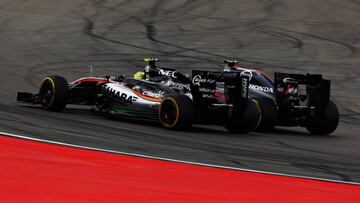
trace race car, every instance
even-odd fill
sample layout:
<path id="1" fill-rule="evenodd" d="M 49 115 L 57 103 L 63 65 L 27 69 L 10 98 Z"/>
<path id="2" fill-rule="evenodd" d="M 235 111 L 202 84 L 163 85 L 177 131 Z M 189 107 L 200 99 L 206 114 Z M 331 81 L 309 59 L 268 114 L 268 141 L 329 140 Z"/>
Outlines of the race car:
<path id="1" fill-rule="evenodd" d="M 62 76 L 48 76 L 42 82 L 38 93 L 34 94 L 25 92 L 18 92 L 16 101 L 40 105 L 47 111 L 63 111 L 67 104 L 87 105 L 93 106 L 92 111 L 128 118 L 145 120 L 158 121 L 167 129 L 187 129 L 193 124 L 212 124 L 223 125 L 231 132 L 238 132 L 243 133 L 254 129 L 260 120 L 260 107 L 256 101 L 248 98 L 249 78 L 238 72 L 221 72 L 193 70 L 191 78 L 172 68 L 156 66 L 157 58 L 145 58 L 147 63 L 143 72 L 136 73 L 134 78 L 123 75 L 99 77 L 84 77 L 69 83 Z M 218 100 L 216 89 L 221 82 L 222 88 L 222 97 Z"/>
<path id="2" fill-rule="evenodd" d="M 322 75 L 316 74 L 292 74 L 275 72 L 274 82 L 266 74 L 259 70 L 243 68 L 237 65 L 237 60 L 225 60 L 225 64 L 224 72 L 238 72 L 249 79 L 249 98 L 255 100 L 259 103 L 261 111 L 261 118 L 256 130 L 265 132 L 269 131 L 275 126 L 301 126 L 306 128 L 311 134 L 328 135 L 335 131 L 339 122 L 339 112 L 335 103 L 330 98 L 330 81 L 322 78 Z M 221 87 L 217 90 L 220 91 L 219 97 L 221 97 Z"/>

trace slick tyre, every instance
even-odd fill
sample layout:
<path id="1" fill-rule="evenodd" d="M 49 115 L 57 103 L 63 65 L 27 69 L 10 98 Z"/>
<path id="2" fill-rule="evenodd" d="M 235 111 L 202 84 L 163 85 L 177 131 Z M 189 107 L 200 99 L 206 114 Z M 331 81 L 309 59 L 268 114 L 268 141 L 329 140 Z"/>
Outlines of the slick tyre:
<path id="1" fill-rule="evenodd" d="M 255 129 L 258 124 L 261 114 L 260 107 L 257 101 L 253 99 L 249 99 L 248 101 L 248 105 L 243 114 L 238 117 L 235 117 L 230 120 L 226 125 L 225 123 L 225 128 L 231 133 L 238 133 L 242 134 Z"/>
<path id="2" fill-rule="evenodd" d="M 261 116 L 258 124 L 256 127 L 256 131 L 263 132 L 268 132 L 272 130 L 275 126 L 278 118 L 277 117 L 277 111 L 276 106 L 273 100 L 269 98 L 264 97 L 262 98 L 255 98 L 255 99 L 258 103 L 260 107 L 261 112 Z"/>
<path id="3" fill-rule="evenodd" d="M 336 105 L 333 101 L 329 100 L 329 102 L 322 117 L 314 121 L 309 122 L 306 126 L 307 130 L 311 133 L 317 135 L 328 135 L 335 131 L 338 125 L 339 121 L 339 113 L 338 109 Z"/>
<path id="4" fill-rule="evenodd" d="M 169 129 L 181 130 L 185 130 L 190 128 L 192 124 L 193 109 L 193 105 L 192 100 L 188 97 L 184 95 L 170 95 L 166 97 L 161 101 L 159 115 L 159 119 L 163 127 Z"/>
<path id="5" fill-rule="evenodd" d="M 58 112 L 64 110 L 67 103 L 67 102 L 69 91 L 68 83 L 67 82 L 63 77 L 59 76 L 47 76 L 43 81 L 40 87 L 39 94 L 39 101 L 41 105 L 45 110 Z"/>

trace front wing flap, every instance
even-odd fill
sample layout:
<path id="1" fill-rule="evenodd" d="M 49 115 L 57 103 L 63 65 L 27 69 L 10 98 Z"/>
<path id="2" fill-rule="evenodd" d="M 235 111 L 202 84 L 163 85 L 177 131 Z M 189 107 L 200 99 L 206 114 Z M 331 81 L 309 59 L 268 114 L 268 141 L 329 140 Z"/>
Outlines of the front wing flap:
<path id="1" fill-rule="evenodd" d="M 20 102 L 28 103 L 33 104 L 39 104 L 38 97 L 38 95 L 36 94 L 34 94 L 26 92 L 18 92 L 17 95 L 17 101 Z"/>

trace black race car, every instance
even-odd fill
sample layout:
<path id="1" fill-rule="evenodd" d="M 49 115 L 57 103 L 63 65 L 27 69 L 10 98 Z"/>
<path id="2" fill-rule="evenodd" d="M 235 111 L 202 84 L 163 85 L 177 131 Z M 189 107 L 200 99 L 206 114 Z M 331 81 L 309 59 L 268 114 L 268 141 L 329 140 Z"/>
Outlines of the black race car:
<path id="1" fill-rule="evenodd" d="M 18 92 L 17 101 L 40 105 L 48 111 L 63 111 L 67 104 L 90 105 L 95 111 L 128 118 L 158 121 L 167 129 L 187 129 L 194 123 L 224 125 L 230 132 L 244 132 L 255 129 L 260 120 L 260 109 L 257 101 L 248 99 L 249 79 L 240 72 L 218 72 L 193 70 L 190 78 L 174 69 L 157 66 L 155 58 L 147 58 L 145 68 L 142 74 L 137 73 L 135 78 L 122 75 L 101 77 L 84 77 L 69 83 L 62 76 L 48 76 L 42 82 L 38 93 L 34 94 L 23 92 Z M 220 84 L 222 90 L 220 99 L 217 89 Z"/>
<path id="2" fill-rule="evenodd" d="M 243 68 L 237 65 L 237 61 L 233 60 L 225 60 L 226 65 L 223 72 L 237 72 L 249 79 L 249 98 L 257 101 L 260 106 L 261 112 L 261 116 L 259 124 L 256 128 L 260 131 L 269 131 L 275 126 L 299 126 L 306 127 L 308 131 L 314 134 L 327 135 L 335 131 L 339 122 L 339 113 L 336 104 L 330 98 L 330 81 L 322 78 L 322 75 L 314 74 L 297 74 L 275 73 L 273 82 L 264 72 L 257 70 Z M 220 97 L 222 88 L 218 88 Z"/>

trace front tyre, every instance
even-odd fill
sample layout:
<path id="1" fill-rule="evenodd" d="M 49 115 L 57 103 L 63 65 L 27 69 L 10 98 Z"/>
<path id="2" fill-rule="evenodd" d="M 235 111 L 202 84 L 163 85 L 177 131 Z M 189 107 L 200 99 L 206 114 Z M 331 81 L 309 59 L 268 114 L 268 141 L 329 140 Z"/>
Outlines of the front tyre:
<path id="1" fill-rule="evenodd" d="M 328 135 L 335 131 L 338 125 L 339 121 L 339 113 L 338 109 L 336 105 L 333 101 L 329 100 L 329 102 L 322 117 L 315 120 L 313 120 L 306 125 L 307 130 L 311 133 L 313 134 L 322 135 Z"/>
<path id="2" fill-rule="evenodd" d="M 47 76 L 43 81 L 40 88 L 39 93 L 39 101 L 42 107 L 47 110 L 49 111 L 53 111 L 58 112 L 64 110 L 67 103 L 68 93 L 69 95 L 69 89 L 67 81 L 62 77 L 60 76 Z"/>
<path id="3" fill-rule="evenodd" d="M 170 129 L 174 129 L 183 130 L 190 128 L 192 124 L 193 109 L 193 105 L 192 101 L 188 96 L 182 95 L 169 95 L 163 99 L 160 105 L 159 115 L 159 119 L 164 128 Z"/>

